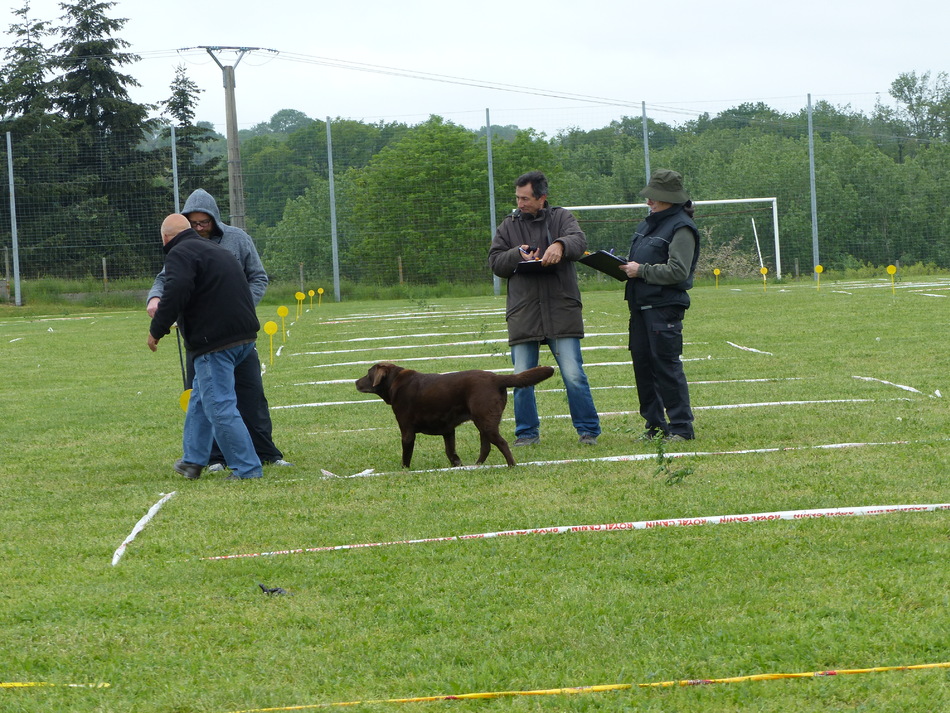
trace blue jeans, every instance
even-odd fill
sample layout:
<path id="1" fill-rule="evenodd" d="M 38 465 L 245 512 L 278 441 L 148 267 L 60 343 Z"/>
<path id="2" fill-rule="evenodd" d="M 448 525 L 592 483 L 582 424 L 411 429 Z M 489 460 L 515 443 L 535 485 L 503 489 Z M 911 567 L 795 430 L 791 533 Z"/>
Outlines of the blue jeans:
<path id="1" fill-rule="evenodd" d="M 213 440 L 218 443 L 232 472 L 240 478 L 259 478 L 263 475 L 261 462 L 255 451 L 251 438 L 238 410 L 235 389 L 235 369 L 254 354 L 255 344 L 251 343 L 201 355 L 194 359 L 195 375 L 184 426 L 183 443 L 183 460 L 190 463 L 206 465 L 209 461 Z"/>
<path id="2" fill-rule="evenodd" d="M 584 371 L 579 339 L 575 338 L 548 339 L 543 342 L 526 342 L 511 346 L 511 356 L 516 374 L 539 365 L 539 344 L 544 343 L 548 345 L 558 365 L 566 390 L 573 426 L 580 435 L 588 434 L 599 437 L 601 431 L 599 417 L 594 405 L 588 381 Z M 533 387 L 514 388 L 515 437 L 537 437 L 539 433 L 539 419 Z"/>

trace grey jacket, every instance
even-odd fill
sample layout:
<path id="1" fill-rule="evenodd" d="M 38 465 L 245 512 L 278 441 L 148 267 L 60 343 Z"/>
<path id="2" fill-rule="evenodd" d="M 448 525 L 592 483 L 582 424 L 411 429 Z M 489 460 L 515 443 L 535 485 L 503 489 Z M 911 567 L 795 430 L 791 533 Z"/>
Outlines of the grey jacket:
<path id="1" fill-rule="evenodd" d="M 215 224 L 210 239 L 230 251 L 237 258 L 243 269 L 248 282 L 255 306 L 263 298 L 269 281 L 252 238 L 243 230 L 223 223 L 215 200 L 205 189 L 197 189 L 188 197 L 181 212 L 186 215 L 192 212 L 200 211 L 212 216 Z M 164 291 L 165 273 L 164 268 L 157 276 L 146 298 L 146 303 L 154 297 L 161 297 Z"/>
<path id="2" fill-rule="evenodd" d="M 581 297 L 577 281 L 575 261 L 584 255 L 587 245 L 586 237 L 570 211 L 557 207 L 548 207 L 547 202 L 538 215 L 532 218 L 512 214 L 503 221 L 497 230 L 489 252 L 489 262 L 492 273 L 508 280 L 506 314 L 510 345 L 527 342 L 570 337 L 582 338 L 584 334 Z M 520 273 L 516 271 L 522 257 L 518 246 L 525 245 L 543 250 L 553 242 L 563 243 L 563 261 L 538 273 Z"/>

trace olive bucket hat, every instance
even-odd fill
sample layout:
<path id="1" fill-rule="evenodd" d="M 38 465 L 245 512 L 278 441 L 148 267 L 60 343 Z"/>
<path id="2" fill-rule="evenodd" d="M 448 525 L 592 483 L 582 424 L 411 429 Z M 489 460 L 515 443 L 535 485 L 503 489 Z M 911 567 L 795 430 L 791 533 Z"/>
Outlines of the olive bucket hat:
<path id="1" fill-rule="evenodd" d="M 666 169 L 660 169 L 653 173 L 648 184 L 638 195 L 658 201 L 674 204 L 683 204 L 690 200 L 689 194 L 683 189 L 682 176 L 678 172 Z"/>

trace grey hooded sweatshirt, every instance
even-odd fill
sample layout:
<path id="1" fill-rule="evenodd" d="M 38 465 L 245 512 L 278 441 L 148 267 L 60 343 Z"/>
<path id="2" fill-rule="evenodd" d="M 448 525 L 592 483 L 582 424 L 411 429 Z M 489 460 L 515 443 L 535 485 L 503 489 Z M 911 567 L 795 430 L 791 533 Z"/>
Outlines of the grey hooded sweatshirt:
<path id="1" fill-rule="evenodd" d="M 191 212 L 204 212 L 211 216 L 214 222 L 210 239 L 225 248 L 235 256 L 242 267 L 250 288 L 254 304 L 257 305 L 265 294 L 268 278 L 252 239 L 244 230 L 223 223 L 215 200 L 206 190 L 198 188 L 188 197 L 181 212 L 187 216 Z M 147 296 L 146 303 L 155 297 L 161 298 L 164 291 L 165 273 L 164 268 L 156 277 L 152 287 Z"/>

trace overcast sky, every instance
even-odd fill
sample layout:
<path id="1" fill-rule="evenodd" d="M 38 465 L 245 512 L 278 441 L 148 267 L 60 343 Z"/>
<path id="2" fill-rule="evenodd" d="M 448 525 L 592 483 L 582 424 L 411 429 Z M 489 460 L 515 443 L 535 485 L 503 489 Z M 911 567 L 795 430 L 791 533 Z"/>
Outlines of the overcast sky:
<path id="1" fill-rule="evenodd" d="M 163 0 L 117 0 L 108 15 L 129 20 L 118 34 L 142 60 L 124 69 L 143 85 L 131 91 L 133 100 L 152 104 L 168 97 L 176 65 L 186 64 L 189 77 L 203 89 L 196 120 L 213 122 L 224 134 L 225 112 L 221 70 L 205 49 L 178 50 L 203 46 L 240 46 L 263 48 L 246 54 L 235 69 L 238 127 L 249 128 L 283 109 L 296 109 L 314 118 L 336 117 L 416 123 L 435 113 L 465 126 L 482 126 L 489 108 L 492 123 L 532 127 L 551 135 L 566 127 L 598 128 L 623 115 L 640 116 L 643 101 L 651 118 L 675 124 L 745 102 L 764 102 L 780 111 L 795 112 L 805 106 L 808 96 L 869 113 L 878 97 L 890 105 L 889 86 L 899 74 L 949 71 L 947 34 L 950 6 L 945 0 L 922 0 L 906 5 L 878 0 L 859 3 L 830 0 L 765 1 L 759 0 L 674 0 L 662 3 L 638 3 L 627 0 L 525 2 L 422 0 L 340 2 L 324 0 Z M 63 13 L 56 0 L 30 0 L 32 17 L 57 21 Z M 0 29 L 5 33 L 22 1 L 4 0 Z M 234 64 L 236 53 L 215 52 L 223 64 Z"/>

